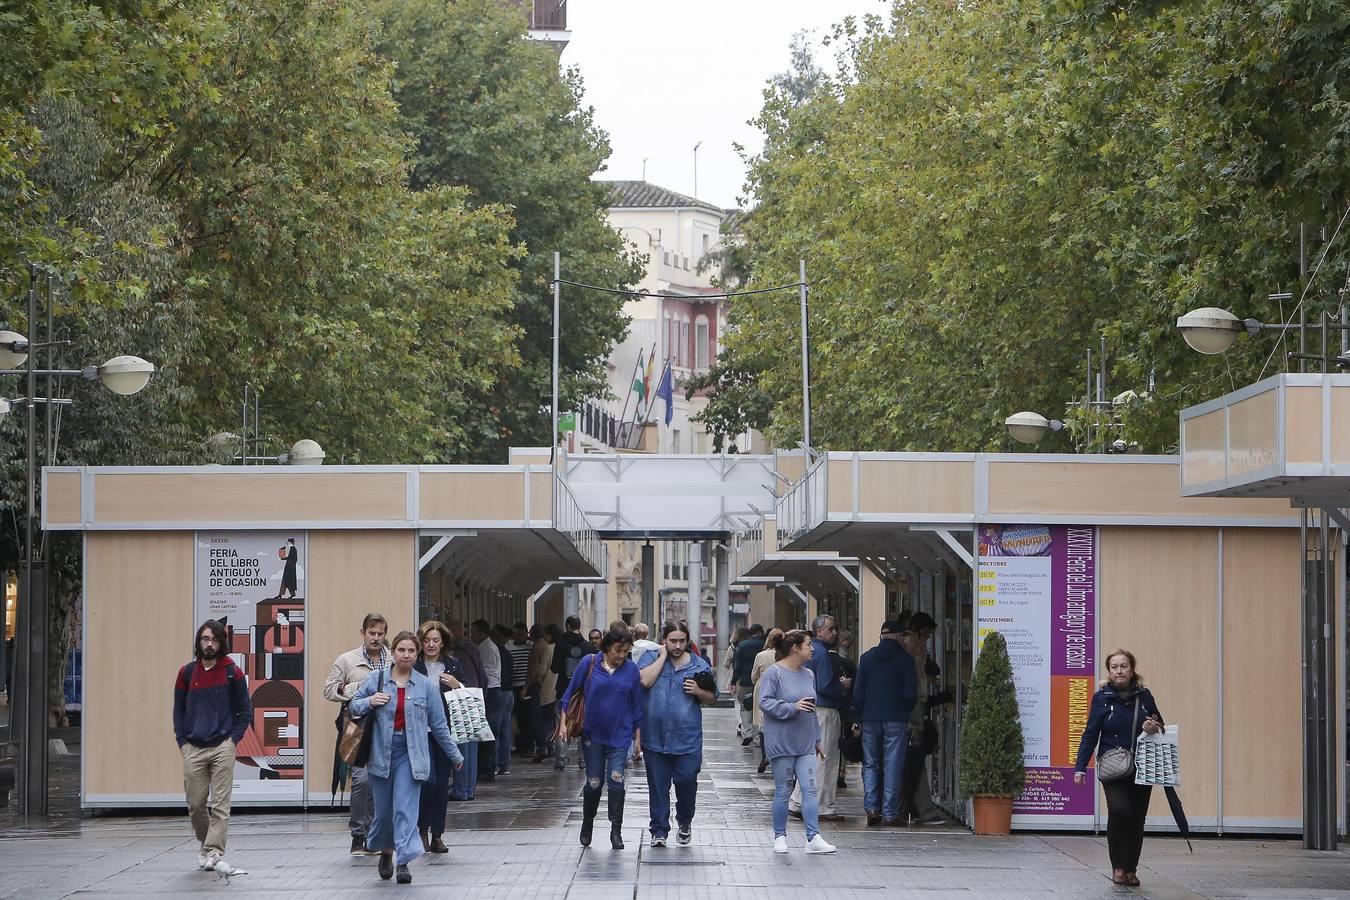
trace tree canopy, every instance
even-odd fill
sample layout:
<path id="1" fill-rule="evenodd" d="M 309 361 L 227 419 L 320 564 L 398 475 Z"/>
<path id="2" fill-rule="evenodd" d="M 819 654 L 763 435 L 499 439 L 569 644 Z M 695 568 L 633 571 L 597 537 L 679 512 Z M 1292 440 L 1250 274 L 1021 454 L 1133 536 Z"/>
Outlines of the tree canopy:
<path id="1" fill-rule="evenodd" d="M 1178 314 L 1214 305 L 1272 322 L 1289 316 L 1294 305 L 1266 299 L 1284 289 L 1316 310 L 1333 301 L 1346 278 L 1347 116 L 1345 90 L 1350 11 L 1335 2 L 1232 4 L 1214 0 L 1112 4 L 1007 0 L 975 4 L 921 0 L 894 5 L 890 20 L 848 24 L 837 31 L 838 72 L 814 79 L 809 57 L 768 87 L 759 120 L 767 142 L 751 163 L 747 188 L 759 202 L 744 224 L 753 286 L 775 282 L 806 258 L 811 282 L 813 430 L 821 446 L 885 450 L 1007 450 L 1003 418 L 1025 408 L 1063 419 L 1066 404 L 1083 399 L 1085 351 L 1107 338 L 1110 393 L 1144 390 L 1152 372 L 1157 390 L 1121 410 L 1127 437 L 1154 452 L 1176 447 L 1178 409 L 1284 368 L 1274 340 L 1243 341 L 1222 360 L 1200 357 L 1185 347 L 1173 324 Z M 799 433 L 798 364 L 796 308 L 766 295 L 737 299 L 729 342 L 735 366 L 760 373 L 760 386 L 774 399 L 772 435 L 783 442 Z M 1079 412 L 1070 433 L 1044 442 L 1049 449 L 1089 445 L 1095 436 Z M 1309 278 L 1299 281 L 1299 223 L 1308 224 Z"/>

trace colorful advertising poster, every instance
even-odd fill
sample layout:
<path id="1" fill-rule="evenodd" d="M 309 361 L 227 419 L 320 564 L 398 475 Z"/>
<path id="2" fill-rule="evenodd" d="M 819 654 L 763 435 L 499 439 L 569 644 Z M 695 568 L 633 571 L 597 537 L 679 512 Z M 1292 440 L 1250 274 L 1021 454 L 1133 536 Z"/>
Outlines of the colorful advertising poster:
<path id="1" fill-rule="evenodd" d="M 252 724 L 237 749 L 233 801 L 275 802 L 304 801 L 304 646 L 307 540 L 305 532 L 199 532 L 196 537 L 195 624 L 212 617 L 225 625 L 231 659 L 246 675 L 253 713 Z"/>
<path id="2" fill-rule="evenodd" d="M 1073 769 L 1094 690 L 1097 530 L 1093 527 L 1014 525 L 993 525 L 980 527 L 977 625 L 980 644 L 990 631 L 999 631 L 1007 641 L 1024 733 L 1027 780 L 1023 793 L 1014 802 L 1014 813 L 1025 821 L 1093 817 L 1096 786 L 1091 781 L 1079 787 L 1073 783 Z"/>

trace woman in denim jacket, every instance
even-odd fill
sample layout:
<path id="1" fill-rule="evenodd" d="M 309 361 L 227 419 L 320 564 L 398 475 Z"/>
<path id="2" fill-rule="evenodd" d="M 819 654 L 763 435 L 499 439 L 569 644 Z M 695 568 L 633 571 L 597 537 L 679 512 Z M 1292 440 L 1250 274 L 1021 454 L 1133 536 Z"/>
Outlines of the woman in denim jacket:
<path id="1" fill-rule="evenodd" d="M 1163 729 L 1163 719 L 1151 692 L 1145 687 L 1136 669 L 1136 661 L 1132 652 L 1117 648 L 1107 655 L 1105 662 L 1108 675 L 1092 698 L 1088 722 L 1082 736 L 1076 762 L 1074 779 L 1076 784 L 1085 784 L 1087 764 L 1094 753 L 1098 756 L 1112 749 L 1121 748 L 1133 752 L 1139 731 L 1156 734 Z M 1108 848 L 1113 870 L 1112 880 L 1115 884 L 1138 886 L 1137 869 L 1151 793 L 1151 785 L 1135 785 L 1133 772 L 1125 777 L 1102 785 L 1108 808 Z"/>
<path id="2" fill-rule="evenodd" d="M 392 669 L 373 673 L 364 681 L 350 704 L 353 715 L 360 716 L 375 711 L 367 727 L 373 728 L 368 771 L 374 803 L 374 819 L 366 841 L 368 847 L 380 851 L 379 876 L 386 880 L 394 875 L 397 860 L 397 882 L 405 885 L 412 881 L 407 865 L 424 851 L 417 827 L 422 783 L 432 775 L 428 733 L 434 738 L 456 769 L 464 760 L 449 731 L 445 711 L 436 683 L 414 669 L 420 647 L 417 636 L 408 630 L 398 633 L 392 644 Z"/>

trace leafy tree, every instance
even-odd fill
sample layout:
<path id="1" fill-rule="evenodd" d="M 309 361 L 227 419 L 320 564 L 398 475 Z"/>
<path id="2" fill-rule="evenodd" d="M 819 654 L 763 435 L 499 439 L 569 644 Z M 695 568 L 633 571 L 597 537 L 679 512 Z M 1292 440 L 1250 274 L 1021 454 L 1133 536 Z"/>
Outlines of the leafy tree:
<path id="1" fill-rule="evenodd" d="M 1344 82 L 1349 13 L 1339 4 L 1233 5 L 1212 0 L 1117 7 L 1066 0 L 1046 5 L 1016 0 L 962 5 L 922 0 L 895 6 L 887 26 L 872 24 L 846 42 L 847 64 L 804 103 L 771 85 L 759 121 L 766 135 L 764 152 L 752 160 L 748 187 L 760 201 L 744 225 L 755 285 L 807 258 L 812 282 L 813 382 L 818 443 L 850 448 L 978 450 L 1011 446 L 1001 420 L 1021 408 L 1056 415 L 1083 394 L 1083 352 L 1107 336 L 1111 385 L 1140 391 L 1152 371 L 1159 389 L 1127 412 L 1125 436 L 1154 451 L 1175 447 L 1178 409 L 1282 368 L 1271 341 L 1243 342 L 1220 363 L 1189 352 L 1173 326 L 1177 314 L 1213 304 L 1272 321 L 1290 313 L 1265 297 L 1280 287 L 1298 294 L 1297 223 L 1316 223 L 1311 257 L 1330 254 L 1306 302 L 1325 305 L 1343 279 L 1346 229 L 1334 229 L 1347 205 Z M 795 340 L 794 312 L 765 296 L 737 300 L 730 352 L 739 365 L 762 372 L 759 383 L 775 402 L 771 437 L 796 433 L 798 361 L 780 350 Z M 1046 449 L 1064 449 L 1073 436 L 1064 434 L 1046 440 Z"/>
<path id="2" fill-rule="evenodd" d="M 973 674 L 960 734 L 960 791 L 963 796 L 1016 796 L 1024 786 L 1025 778 L 1023 733 L 1012 670 L 1004 637 L 996 630 L 986 635 Z"/>
<path id="3" fill-rule="evenodd" d="M 481 433 L 468 452 L 472 458 L 497 462 L 512 444 L 548 442 L 551 369 L 553 252 L 562 252 L 563 278 L 618 289 L 634 285 L 643 271 L 638 257 L 605 222 L 610 199 L 604 186 L 591 180 L 609 153 L 608 143 L 581 102 L 581 80 L 575 69 L 559 74 L 557 53 L 545 45 L 523 39 L 527 22 L 519 10 L 495 0 L 379 0 L 372 8 L 381 25 L 379 50 L 398 65 L 396 95 L 402 127 L 415 138 L 411 183 L 419 188 L 447 185 L 467 187 L 473 204 L 499 204 L 514 215 L 510 241 L 525 251 L 512 264 L 520 279 L 506 295 L 511 305 L 510 323 L 521 333 L 519 368 L 478 395 L 478 402 L 497 425 L 496 434 Z M 603 362 L 627 329 L 622 296 L 563 287 L 560 362 L 564 408 L 605 391 Z"/>

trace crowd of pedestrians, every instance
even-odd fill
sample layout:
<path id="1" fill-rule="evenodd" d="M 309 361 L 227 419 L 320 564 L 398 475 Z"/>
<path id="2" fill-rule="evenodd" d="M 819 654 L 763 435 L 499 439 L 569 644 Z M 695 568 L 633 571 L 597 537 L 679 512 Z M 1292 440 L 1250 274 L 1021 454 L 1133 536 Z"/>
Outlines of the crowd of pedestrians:
<path id="1" fill-rule="evenodd" d="M 424 852 L 444 853 L 448 803 L 474 800 L 477 783 L 510 776 L 512 755 L 564 769 L 574 746 L 584 774 L 580 844 L 589 848 L 603 796 L 613 849 L 624 850 L 623 828 L 629 771 L 642 760 L 649 794 L 648 829 L 652 848 L 692 843 L 704 742 L 702 707 L 718 700 L 716 675 L 683 622 L 666 622 L 654 639 L 647 625 L 616 621 L 583 637 L 577 616 L 558 625 L 493 626 L 481 619 L 470 623 L 428 621 L 387 641 L 388 621 L 372 612 L 360 624 L 358 645 L 335 659 L 322 694 L 340 707 L 335 725 L 340 736 L 352 721 L 363 724 L 367 755 L 334 773 L 351 778 L 349 824 L 352 855 L 378 855 L 379 877 L 411 883 L 410 863 Z M 938 743 L 932 712 L 951 698 L 935 689 L 940 670 L 926 648 L 937 623 L 922 611 L 883 622 L 876 644 L 852 660 L 848 638 L 829 614 L 816 617 L 809 630 L 751 627 L 738 630 L 726 652 L 726 688 L 738 708 L 737 734 L 744 749 L 759 744 L 758 773 L 773 772 L 772 851 L 789 853 L 789 817 L 803 821 L 806 854 L 835 853 L 820 826 L 861 812 L 870 828 L 943 821 L 928 795 L 925 762 Z M 185 789 L 201 867 L 229 876 L 244 872 L 225 860 L 235 749 L 253 720 L 246 680 L 225 651 L 225 627 L 209 619 L 195 633 L 192 661 L 180 669 L 175 682 L 173 728 L 184 759 Z M 1125 650 L 1107 655 L 1108 675 L 1094 699 L 1076 765 L 1079 782 L 1093 754 L 1131 745 L 1139 732 L 1159 732 L 1163 719 Z M 1125 781 L 1104 786 L 1109 811 L 1108 838 L 1116 883 L 1135 884 L 1149 790 Z M 447 691 L 477 687 L 482 698 L 483 739 L 454 740 Z M 861 748 L 862 810 L 844 810 L 838 791 L 845 783 L 841 748 L 848 739 Z"/>

